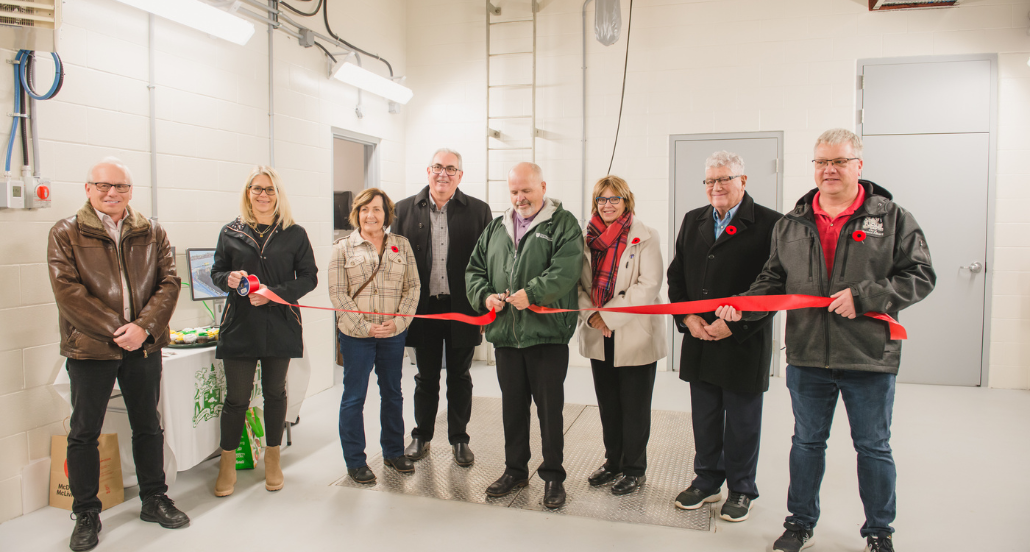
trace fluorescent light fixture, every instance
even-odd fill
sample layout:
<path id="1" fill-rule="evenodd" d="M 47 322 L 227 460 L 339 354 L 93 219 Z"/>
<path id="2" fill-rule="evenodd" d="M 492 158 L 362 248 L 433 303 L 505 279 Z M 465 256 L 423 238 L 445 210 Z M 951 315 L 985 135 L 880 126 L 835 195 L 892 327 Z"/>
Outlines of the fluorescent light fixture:
<path id="1" fill-rule="evenodd" d="M 118 0 L 125 4 L 223 39 L 244 46 L 255 32 L 253 24 L 241 18 L 199 0 Z"/>
<path id="2" fill-rule="evenodd" d="M 406 104 L 413 96 L 412 90 L 393 81 L 344 60 L 336 64 L 331 71 L 330 76 L 353 86 L 400 104 Z"/>

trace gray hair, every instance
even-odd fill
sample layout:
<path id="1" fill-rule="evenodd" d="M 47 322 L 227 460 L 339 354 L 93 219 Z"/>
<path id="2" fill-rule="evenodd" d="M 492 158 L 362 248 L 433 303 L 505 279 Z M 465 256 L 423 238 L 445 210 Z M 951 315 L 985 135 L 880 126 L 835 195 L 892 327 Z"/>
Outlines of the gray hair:
<path id="1" fill-rule="evenodd" d="M 520 162 L 515 165 L 509 170 L 508 177 L 510 180 L 511 173 L 521 166 L 528 167 L 532 172 L 535 179 L 539 182 L 543 182 L 543 177 L 542 168 L 538 164 L 530 162 Z"/>
<path id="2" fill-rule="evenodd" d="M 440 148 L 434 152 L 431 158 L 430 163 L 430 167 L 434 161 L 436 156 L 442 153 L 454 155 L 457 159 L 457 168 L 459 171 L 463 171 L 462 164 L 462 157 L 460 153 L 452 149 L 448 148 Z"/>
<path id="3" fill-rule="evenodd" d="M 93 173 L 96 168 L 101 165 L 112 165 L 120 169 L 125 175 L 127 183 L 131 185 L 134 183 L 130 169 L 119 158 L 112 156 L 107 156 L 102 159 L 90 167 L 87 173 L 87 182 L 93 182 Z"/>
<path id="4" fill-rule="evenodd" d="M 863 151 L 863 144 L 861 138 L 852 131 L 842 128 L 835 128 L 826 131 L 820 135 L 817 139 L 814 147 L 818 147 L 820 144 L 833 145 L 848 143 L 852 146 L 853 154 L 861 160 Z"/>
<path id="5" fill-rule="evenodd" d="M 745 165 L 743 159 L 737 154 L 723 150 L 713 153 L 705 160 L 705 169 L 729 166 L 733 171 L 742 175 L 745 174 Z"/>

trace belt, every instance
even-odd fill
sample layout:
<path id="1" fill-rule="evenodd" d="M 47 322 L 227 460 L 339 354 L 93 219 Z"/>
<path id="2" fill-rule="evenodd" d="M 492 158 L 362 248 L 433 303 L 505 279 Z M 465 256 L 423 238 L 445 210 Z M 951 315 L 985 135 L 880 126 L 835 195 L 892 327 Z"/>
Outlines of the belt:
<path id="1" fill-rule="evenodd" d="M 436 295 L 432 295 L 428 297 L 431 299 L 438 300 L 449 300 L 450 298 L 450 294 L 440 294 Z"/>

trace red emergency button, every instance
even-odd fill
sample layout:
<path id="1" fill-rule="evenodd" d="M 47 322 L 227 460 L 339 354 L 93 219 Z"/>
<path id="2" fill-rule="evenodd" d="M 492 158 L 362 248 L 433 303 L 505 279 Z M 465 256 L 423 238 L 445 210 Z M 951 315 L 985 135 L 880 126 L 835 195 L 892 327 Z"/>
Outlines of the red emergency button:
<path id="1" fill-rule="evenodd" d="M 36 195 L 39 200 L 48 200 L 50 195 L 50 191 L 48 186 L 44 185 L 40 185 L 36 187 Z"/>

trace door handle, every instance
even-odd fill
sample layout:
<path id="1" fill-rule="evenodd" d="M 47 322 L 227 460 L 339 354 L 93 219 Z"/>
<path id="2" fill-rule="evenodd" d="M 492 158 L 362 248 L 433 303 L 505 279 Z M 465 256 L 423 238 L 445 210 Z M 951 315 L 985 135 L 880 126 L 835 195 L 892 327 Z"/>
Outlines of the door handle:
<path id="1" fill-rule="evenodd" d="M 974 262 L 967 266 L 959 266 L 960 270 L 965 269 L 969 270 L 973 274 L 981 273 L 984 269 L 984 265 L 979 262 Z"/>

